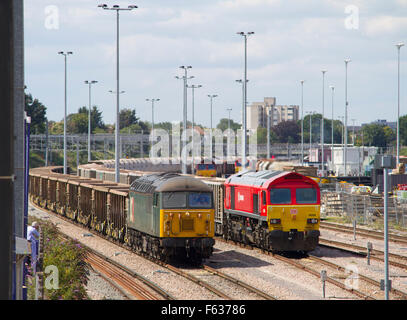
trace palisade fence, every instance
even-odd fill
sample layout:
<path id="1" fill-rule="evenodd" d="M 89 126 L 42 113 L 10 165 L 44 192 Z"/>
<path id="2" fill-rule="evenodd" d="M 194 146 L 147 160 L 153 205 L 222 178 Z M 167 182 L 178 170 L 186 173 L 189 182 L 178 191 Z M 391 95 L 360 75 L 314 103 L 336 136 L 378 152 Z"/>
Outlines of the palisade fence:
<path id="1" fill-rule="evenodd" d="M 119 147 L 120 157 L 126 158 L 127 157 L 131 158 L 148 157 L 151 145 L 149 133 L 140 132 L 133 134 L 120 133 L 119 138 Z M 45 153 L 47 149 L 49 153 L 62 151 L 64 148 L 64 135 L 30 135 L 30 150 Z M 91 152 L 99 152 L 104 154 L 104 159 L 114 158 L 115 142 L 115 134 L 91 134 Z M 271 154 L 282 160 L 299 160 L 302 152 L 302 148 L 300 143 L 273 143 L 270 148 Z M 88 134 L 67 134 L 67 152 L 87 152 L 88 146 Z M 227 139 L 225 138 L 223 143 L 219 143 L 215 141 L 212 145 L 213 151 L 222 150 L 225 157 L 228 153 Z M 257 152 L 257 158 L 263 158 L 267 156 L 267 144 L 257 144 L 255 148 Z M 241 154 L 241 147 L 240 140 L 236 138 L 230 151 L 238 156 Z M 304 155 L 308 155 L 310 146 L 309 143 L 304 143 Z M 172 139 L 170 135 L 169 144 L 169 154 L 172 154 Z M 205 140 L 203 136 L 201 138 L 201 151 L 204 151 Z M 317 148 L 319 144 L 313 143 L 310 148 Z M 248 145 L 249 153 L 252 148 Z"/>
<path id="2" fill-rule="evenodd" d="M 380 194 L 372 194 L 368 193 L 362 194 L 351 194 L 352 184 L 344 183 L 337 183 L 334 190 L 331 185 L 327 188 L 323 186 L 321 189 L 321 217 L 336 216 L 346 217 L 358 224 L 368 224 L 374 222 L 375 220 L 383 218 L 384 210 L 384 197 Z M 388 197 L 388 215 L 389 221 L 403 227 L 407 227 L 407 191 L 403 192 L 399 191 L 395 194 Z"/>

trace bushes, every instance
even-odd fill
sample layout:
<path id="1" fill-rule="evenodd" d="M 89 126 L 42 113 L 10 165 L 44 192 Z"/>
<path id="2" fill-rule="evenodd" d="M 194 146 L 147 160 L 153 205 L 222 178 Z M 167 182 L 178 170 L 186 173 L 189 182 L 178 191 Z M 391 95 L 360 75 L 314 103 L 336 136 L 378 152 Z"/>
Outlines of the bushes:
<path id="1" fill-rule="evenodd" d="M 43 272 L 47 266 L 56 266 L 58 273 L 58 289 L 46 289 L 46 279 L 54 274 L 44 272 L 44 299 L 57 300 L 78 300 L 89 299 L 85 289 L 89 273 L 88 266 L 84 261 L 85 260 L 86 250 L 78 243 L 74 241 L 65 239 L 61 236 L 56 227 L 50 223 L 40 222 L 42 236 L 44 240 L 43 257 Z"/>

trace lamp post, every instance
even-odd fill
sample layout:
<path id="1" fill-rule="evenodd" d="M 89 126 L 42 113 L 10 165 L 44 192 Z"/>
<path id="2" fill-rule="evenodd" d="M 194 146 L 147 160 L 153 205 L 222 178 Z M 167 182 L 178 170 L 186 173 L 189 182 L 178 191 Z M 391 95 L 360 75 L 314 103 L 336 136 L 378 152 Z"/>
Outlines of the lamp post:
<path id="1" fill-rule="evenodd" d="M 229 155 L 231 150 L 229 149 L 231 149 L 229 144 L 231 143 L 230 138 L 230 134 L 231 128 L 230 124 L 231 118 L 231 114 L 232 108 L 226 108 L 226 109 L 228 112 L 228 134 L 227 145 L 227 149 L 228 161 L 229 159 Z"/>
<path id="2" fill-rule="evenodd" d="M 344 60 L 345 64 L 345 107 L 344 134 L 344 174 L 346 177 L 347 171 L 347 142 L 348 144 L 347 137 L 347 115 L 348 109 L 347 90 L 347 71 L 348 63 L 352 61 L 350 59 L 346 59 Z"/>
<path id="3" fill-rule="evenodd" d="M 321 129 L 321 157 L 322 155 L 321 162 L 321 168 L 323 173 L 325 172 L 324 159 L 324 90 L 325 76 L 326 70 L 322 70 L 323 81 L 322 82 L 322 110 Z"/>
<path id="4" fill-rule="evenodd" d="M 312 146 L 312 115 L 316 114 L 315 113 L 315 112 L 310 111 L 305 113 L 310 115 L 309 130 L 309 157 L 310 159 L 310 154 Z"/>
<path id="5" fill-rule="evenodd" d="M 355 146 L 355 123 L 356 119 L 351 119 L 353 123 L 352 132 L 353 130 L 352 134 L 352 138 L 353 146 Z"/>
<path id="6" fill-rule="evenodd" d="M 328 87 L 330 87 L 332 91 L 332 103 L 331 126 L 331 156 L 332 168 L 334 168 L 334 154 L 333 156 L 334 150 L 334 113 L 334 91 L 335 87 L 332 85 Z"/>
<path id="7" fill-rule="evenodd" d="M 117 146 L 117 150 L 115 146 L 115 159 L 117 158 L 117 159 L 121 158 L 119 156 L 121 153 L 117 151 L 121 150 L 121 142 L 119 134 L 120 134 L 120 114 L 118 110 L 118 116 L 116 120 L 115 131 L 115 145 Z M 109 90 L 109 92 L 113 94 L 117 94 L 117 91 L 115 91 Z M 119 94 L 121 94 L 125 93 L 125 91 L 120 91 Z M 117 169 L 116 164 L 117 162 L 115 161 L 115 170 Z M 115 172 L 115 180 L 116 178 L 116 170 Z M 117 131 L 116 129 L 117 127 Z M 116 156 L 117 154 L 117 157 Z"/>
<path id="8" fill-rule="evenodd" d="M 241 114 L 242 112 L 241 119 L 242 137 L 242 145 L 243 143 L 243 123 L 244 115 L 243 115 L 245 110 L 247 109 L 243 107 L 242 106 Z M 241 79 L 237 79 L 239 80 L 235 80 L 236 82 L 241 84 L 242 86 L 242 96 L 246 95 L 245 94 L 245 87 L 243 83 L 243 80 Z M 250 80 L 246 80 L 246 84 L 248 81 Z M 245 151 L 246 149 L 246 148 L 244 149 Z M 241 149 L 243 150 L 243 148 Z"/>
<path id="9" fill-rule="evenodd" d="M 272 112 L 272 108 L 274 107 L 273 105 L 268 109 L 268 111 L 266 107 L 267 125 L 267 158 L 270 159 L 271 157 L 271 148 L 270 143 L 271 145 L 270 136 L 270 130 L 271 122 L 270 115 Z"/>
<path id="10" fill-rule="evenodd" d="M 399 160 L 400 142 L 399 128 L 400 108 L 400 50 L 403 45 L 404 47 L 404 43 L 400 42 L 396 45 L 398 52 L 398 102 L 397 121 L 397 153 L 396 164 L 398 169 L 399 164 Z"/>
<path id="11" fill-rule="evenodd" d="M 244 37 L 244 74 L 243 87 L 242 118 L 242 169 L 243 171 L 246 167 L 246 160 L 247 138 L 246 130 L 247 132 L 246 114 L 247 110 L 246 111 L 247 91 L 247 37 L 254 34 L 254 32 L 246 32 L 248 33 L 241 32 L 236 33 Z"/>
<path id="12" fill-rule="evenodd" d="M 88 84 L 89 88 L 89 107 L 88 126 L 88 162 L 92 161 L 91 160 L 91 85 L 96 83 L 99 81 L 93 80 L 89 81 L 87 80 L 83 82 L 86 84 Z"/>
<path id="13" fill-rule="evenodd" d="M 187 88 L 191 88 L 192 90 L 192 160 L 191 173 L 193 174 L 195 173 L 194 162 L 194 125 L 195 127 L 194 118 L 194 90 L 203 86 L 201 85 L 192 85 L 188 86 L 187 84 Z"/>
<path id="14" fill-rule="evenodd" d="M 154 102 L 159 101 L 161 100 L 159 98 L 155 98 L 149 99 L 147 97 L 146 101 L 151 101 L 152 107 L 152 126 L 151 133 L 152 137 L 151 154 L 152 158 L 154 155 Z"/>
<path id="15" fill-rule="evenodd" d="M 110 7 L 105 4 L 101 4 L 97 7 L 99 7 L 105 10 L 112 10 L 116 11 L 116 23 L 117 27 L 116 29 L 117 33 L 116 38 L 116 47 L 117 52 L 116 57 L 116 80 L 117 84 L 116 97 L 116 116 L 115 139 L 115 181 L 117 184 L 120 180 L 120 174 L 119 151 L 119 103 L 120 90 L 119 63 L 119 11 L 130 11 L 138 7 L 134 5 L 130 5 L 126 8 L 122 8 L 118 5 L 114 5 Z"/>
<path id="16" fill-rule="evenodd" d="M 187 119 L 187 80 L 190 79 L 194 78 L 193 76 L 189 77 L 187 75 L 187 71 L 193 67 L 191 66 L 180 66 L 179 69 L 184 69 L 185 75 L 181 77 L 176 76 L 175 78 L 179 79 L 184 81 L 183 92 L 183 98 L 184 96 L 183 103 L 183 132 L 182 155 L 182 173 L 185 174 L 187 173 L 187 153 L 185 149 L 186 147 L 186 141 Z"/>
<path id="17" fill-rule="evenodd" d="M 231 128 L 230 125 L 230 120 L 231 118 L 230 113 L 232 110 L 232 108 L 228 108 L 226 109 L 228 112 L 228 128 L 229 132 Z"/>
<path id="18" fill-rule="evenodd" d="M 305 81 L 306 80 L 302 80 L 300 81 L 301 83 L 301 164 L 303 167 L 304 163 L 304 135 L 303 116 L 303 85 Z M 267 131 L 269 131 L 269 120 L 268 121 L 268 126 Z M 269 115 L 268 118 L 269 119 Z"/>
<path id="19" fill-rule="evenodd" d="M 212 162 L 213 160 L 213 144 L 212 146 L 213 140 L 212 134 L 213 128 L 213 98 L 217 97 L 217 95 L 208 95 L 208 96 L 210 99 L 210 158 Z"/>
<path id="20" fill-rule="evenodd" d="M 64 106 L 65 104 L 64 111 L 64 154 L 63 159 L 64 157 L 63 166 L 63 173 L 65 174 L 69 173 L 67 171 L 67 125 L 66 121 L 67 109 L 67 56 L 72 54 L 74 53 L 70 51 L 66 52 L 61 51 L 57 53 L 60 54 L 64 56 L 65 68 L 65 101 Z"/>
<path id="21" fill-rule="evenodd" d="M 341 143 L 343 150 L 344 148 L 344 116 L 338 116 L 338 118 L 341 122 Z M 343 160 L 344 162 L 344 157 Z"/>

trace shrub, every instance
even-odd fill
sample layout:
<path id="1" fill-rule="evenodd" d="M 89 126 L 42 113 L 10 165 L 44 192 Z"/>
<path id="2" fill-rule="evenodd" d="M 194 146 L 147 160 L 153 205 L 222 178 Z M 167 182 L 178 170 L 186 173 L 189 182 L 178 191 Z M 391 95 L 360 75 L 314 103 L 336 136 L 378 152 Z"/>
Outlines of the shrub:
<path id="1" fill-rule="evenodd" d="M 85 287 L 87 283 L 89 273 L 88 266 L 85 261 L 86 251 L 78 242 L 68 239 L 63 238 L 55 226 L 48 222 L 40 222 L 44 248 L 43 249 L 43 271 L 48 266 L 54 265 L 58 269 L 58 289 L 47 289 L 45 286 L 45 280 L 49 274 L 44 273 L 44 299 L 57 300 L 78 300 L 89 299 Z M 33 288 L 28 291 L 32 299 Z"/>

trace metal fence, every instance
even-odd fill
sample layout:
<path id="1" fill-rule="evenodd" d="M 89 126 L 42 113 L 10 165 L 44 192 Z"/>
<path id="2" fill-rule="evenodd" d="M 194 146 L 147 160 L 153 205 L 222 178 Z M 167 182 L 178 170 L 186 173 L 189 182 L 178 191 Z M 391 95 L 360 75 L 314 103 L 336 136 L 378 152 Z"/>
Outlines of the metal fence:
<path id="1" fill-rule="evenodd" d="M 321 189 L 321 217 L 333 216 L 348 217 L 351 221 L 355 221 L 359 224 L 369 224 L 379 219 L 383 218 L 384 210 L 384 199 L 382 195 L 378 194 L 354 194 L 350 192 L 349 185 L 345 184 L 337 184 L 336 190 L 327 190 Z M 388 218 L 390 222 L 405 227 L 407 226 L 407 193 L 404 199 L 399 193 L 392 196 L 389 196 L 388 207 Z"/>

